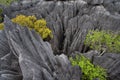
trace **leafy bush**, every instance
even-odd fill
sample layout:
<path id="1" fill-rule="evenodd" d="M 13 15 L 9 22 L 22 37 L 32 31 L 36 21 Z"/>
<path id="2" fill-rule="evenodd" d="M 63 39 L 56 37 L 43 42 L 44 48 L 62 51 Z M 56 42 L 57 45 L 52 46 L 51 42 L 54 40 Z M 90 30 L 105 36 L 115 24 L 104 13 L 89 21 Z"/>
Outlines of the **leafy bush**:
<path id="1" fill-rule="evenodd" d="M 17 16 L 15 17 L 17 18 L 13 18 L 12 21 L 13 22 L 25 27 L 28 27 L 29 29 L 33 29 L 38 33 L 40 34 L 43 39 L 49 38 L 53 38 L 52 31 L 45 25 L 47 24 L 45 20 L 43 19 L 41 19 L 37 20 L 35 16 L 27 16 L 23 15 L 19 15 Z M 2 22 L 0 25 L 0 29 L 3 29 L 4 24 Z"/>
<path id="2" fill-rule="evenodd" d="M 40 35 L 41 33 L 42 38 L 44 39 L 48 37 L 48 35 L 51 39 L 53 36 L 51 33 L 51 30 L 48 28 L 46 26 L 47 23 L 46 22 L 44 19 L 40 19 L 42 20 L 37 20 L 34 24 L 34 28 Z"/>
<path id="3" fill-rule="evenodd" d="M 18 24 L 22 26 L 25 26 L 30 28 L 34 28 L 34 24 L 37 20 L 35 16 L 29 16 L 21 15 L 17 15 L 16 17 L 12 19 L 13 22 Z M 44 19 L 44 21 L 45 21 L 45 20 Z M 39 25 L 38 26 L 39 28 Z"/>
<path id="4" fill-rule="evenodd" d="M 92 49 L 94 49 L 100 51 L 104 51 L 105 50 L 107 52 L 114 52 L 119 53 L 120 51 L 120 34 L 118 33 L 113 33 L 112 31 L 108 31 L 102 30 L 103 31 L 95 30 L 90 30 L 87 35 L 84 43 L 86 43 L 84 44 L 88 46 Z"/>
<path id="5" fill-rule="evenodd" d="M 78 65 L 82 70 L 83 75 L 82 76 L 82 80 L 90 80 L 97 79 L 102 80 L 106 80 L 106 76 L 107 76 L 106 70 L 100 67 L 101 66 L 96 66 L 91 63 L 89 59 L 88 59 L 82 55 L 79 56 L 78 54 L 75 58 L 70 58 L 70 60 L 73 66 Z"/>

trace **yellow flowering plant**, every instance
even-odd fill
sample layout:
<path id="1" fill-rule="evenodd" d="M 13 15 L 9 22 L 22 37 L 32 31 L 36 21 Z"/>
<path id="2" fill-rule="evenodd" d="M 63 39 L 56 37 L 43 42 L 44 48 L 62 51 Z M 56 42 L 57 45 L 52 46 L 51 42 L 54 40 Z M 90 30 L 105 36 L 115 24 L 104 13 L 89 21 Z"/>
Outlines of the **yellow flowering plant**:
<path id="1" fill-rule="evenodd" d="M 34 25 L 34 29 L 40 34 L 43 39 L 44 39 L 49 36 L 51 39 L 53 36 L 50 29 L 46 27 L 46 23 L 47 24 L 45 20 L 44 19 L 40 19 L 40 20 L 35 21 Z"/>
<path id="2" fill-rule="evenodd" d="M 16 23 L 22 26 L 27 27 L 30 29 L 34 29 L 35 31 L 41 35 L 42 39 L 51 38 L 49 39 L 53 38 L 52 32 L 46 25 L 47 23 L 45 19 L 41 19 L 37 20 L 38 19 L 34 16 L 29 16 L 21 15 L 17 15 L 16 17 L 12 19 L 12 22 Z M 4 29 L 2 28 L 4 25 L 2 22 L 0 25 L 0 29 Z"/>
<path id="3" fill-rule="evenodd" d="M 24 15 L 17 15 L 17 17 L 12 19 L 13 22 L 18 24 L 22 26 L 25 26 L 30 28 L 34 28 L 34 22 L 37 20 L 35 16 L 28 16 L 28 17 Z"/>

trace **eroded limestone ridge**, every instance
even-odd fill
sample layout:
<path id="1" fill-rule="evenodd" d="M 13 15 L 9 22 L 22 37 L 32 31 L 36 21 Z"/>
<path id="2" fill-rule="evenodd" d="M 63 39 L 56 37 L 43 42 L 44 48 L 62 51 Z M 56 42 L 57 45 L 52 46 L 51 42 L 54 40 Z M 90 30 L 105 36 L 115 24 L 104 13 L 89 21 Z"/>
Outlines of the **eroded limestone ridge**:
<path id="1" fill-rule="evenodd" d="M 4 15 L 5 14 L 10 18 L 12 18 L 19 14 L 31 15 L 35 15 L 38 18 L 45 18 L 47 21 L 47 26 L 52 30 L 54 37 L 50 42 L 53 50 L 53 53 L 57 54 L 61 53 L 70 54 L 75 51 L 83 52 L 84 48 L 84 46 L 83 42 L 87 33 L 88 30 L 93 29 L 105 30 L 120 31 L 120 1 L 118 0 L 85 0 L 67 1 L 48 1 L 40 0 L 32 1 L 28 2 L 27 0 L 23 0 L 18 3 L 14 3 L 9 7 L 7 8 L 3 7 L 4 11 Z M 111 80 L 112 80 L 115 78 L 118 80 L 120 79 L 119 76 L 119 69 L 120 65 L 119 58 L 116 59 L 111 53 L 112 58 L 109 59 L 116 60 L 112 63 L 116 65 L 110 65 L 109 68 L 110 69 L 109 71 L 111 75 Z M 7 41 L 4 36 L 1 40 L 3 39 L 5 47 L 1 44 L 3 46 L 3 50 L 1 50 L 1 52 L 8 53 L 9 51 L 9 47 Z M 18 45 L 17 41 L 16 43 L 13 42 L 12 44 Z M 103 57 L 105 58 L 99 58 L 103 60 L 107 57 Z M 43 43 L 46 45 L 48 45 L 48 43 Z M 5 50 L 5 48 L 8 48 L 8 50 Z M 98 61 L 97 63 L 99 64 L 99 60 L 96 61 Z M 26 29 L 29 34 L 29 32 L 26 28 L 25 31 Z M 105 63 L 110 63 L 109 61 Z M 25 74 L 26 76 L 28 75 L 26 74 Z M 106 56 L 109 57 L 111 56 Z M 34 58 L 33 61 L 34 63 Z M 104 62 L 103 65 L 105 64 Z M 63 80 L 65 79 L 60 79 Z"/>
<path id="2" fill-rule="evenodd" d="M 51 42 L 55 53 L 62 53 L 60 52 L 67 53 L 73 52 L 76 50 L 82 52 L 83 50 L 83 42 L 86 35 L 86 32 L 90 29 L 98 29 L 103 30 L 101 29 L 108 30 L 119 31 L 120 29 L 119 24 L 120 26 L 120 1 L 118 0 L 83 0 L 65 1 L 54 1 L 34 0 L 30 1 L 25 0 L 21 1 L 17 4 L 18 3 L 13 3 L 11 6 L 11 7 L 5 9 L 4 12 L 5 14 L 11 18 L 12 18 L 19 14 L 31 15 L 35 15 L 38 18 L 45 18 L 47 21 L 47 26 L 52 30 L 54 37 L 54 38 Z"/>
<path id="3" fill-rule="evenodd" d="M 72 67 L 69 60 L 68 61 L 68 57 L 63 54 L 59 55 L 54 55 L 50 44 L 48 42 L 44 42 L 40 36 L 34 31 L 33 30 L 31 31 L 28 29 L 24 27 L 20 27 L 20 26 L 15 24 L 11 22 L 9 18 L 5 17 L 5 22 L 4 20 L 5 25 L 4 32 L 3 30 L 0 34 L 1 39 L 0 40 L 0 65 L 1 63 L 0 70 L 0 80 L 75 80 L 81 80 L 81 71 L 79 67 L 78 66 L 74 67 Z"/>

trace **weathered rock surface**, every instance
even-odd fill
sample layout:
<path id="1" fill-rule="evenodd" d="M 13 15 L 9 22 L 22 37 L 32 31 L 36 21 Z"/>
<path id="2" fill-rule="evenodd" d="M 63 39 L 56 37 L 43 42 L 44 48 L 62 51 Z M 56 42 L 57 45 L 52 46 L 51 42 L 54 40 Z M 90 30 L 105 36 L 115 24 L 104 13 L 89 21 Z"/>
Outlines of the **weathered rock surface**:
<path id="1" fill-rule="evenodd" d="M 52 45 L 53 50 L 54 48 L 54 53 L 62 53 L 60 52 L 68 53 L 68 54 L 76 50 L 81 52 L 83 48 L 83 42 L 87 32 L 90 29 L 103 29 L 108 30 L 119 31 L 120 29 L 120 0 L 83 0 L 65 1 L 58 1 L 56 0 L 52 1 L 36 0 L 31 1 L 23 0 L 18 3 L 15 3 L 10 6 L 10 7 L 5 9 L 4 12 L 6 15 L 12 18 L 19 14 L 32 15 L 38 16 L 36 17 L 39 18 L 45 18 L 47 21 L 47 26 L 53 31 L 54 37 L 51 41 Z"/>
<path id="2" fill-rule="evenodd" d="M 0 80 L 81 80 L 81 71 L 79 67 L 78 66 L 74 67 L 72 67 L 67 57 L 63 54 L 59 55 L 61 56 L 56 55 L 58 56 L 53 55 L 53 52 L 49 43 L 48 42 L 44 42 L 39 35 L 32 30 L 32 31 L 24 27 L 20 27 L 19 25 L 15 24 L 12 23 L 9 18 L 5 17 L 5 22 L 4 20 L 5 27 L 4 32 L 3 30 L 0 34 L 0 72 Z"/>
<path id="3" fill-rule="evenodd" d="M 21 0 L 20 3 L 16 3 L 12 4 L 9 8 L 4 8 L 4 14 L 5 14 L 11 18 L 12 18 L 19 14 L 31 15 L 35 15 L 38 19 L 41 18 L 45 18 L 47 21 L 47 25 L 53 32 L 54 37 L 51 41 L 53 52 L 54 54 L 61 53 L 70 54 L 75 51 L 77 51 L 82 52 L 84 48 L 84 44 L 83 43 L 88 30 L 91 29 L 98 29 L 103 30 L 101 29 L 107 30 L 120 31 L 120 0 L 85 0 L 65 1 L 66 2 L 60 1 L 56 1 L 58 0 L 52 1 L 38 0 L 31 2 L 25 2 L 28 0 Z M 4 54 L 0 54 L 2 57 L 8 54 L 14 56 L 13 60 L 14 59 L 16 59 L 12 62 L 19 60 L 20 65 L 24 66 L 26 65 L 24 62 L 28 63 L 28 65 L 33 65 L 32 71 L 30 66 L 26 67 L 22 67 L 22 72 L 21 72 L 17 62 L 15 66 L 18 66 L 17 70 L 14 71 L 14 76 L 21 77 L 22 73 L 25 75 L 24 78 L 27 79 L 27 76 L 34 75 L 30 77 L 36 78 L 41 77 L 37 75 L 41 74 L 44 75 L 43 70 L 41 70 L 38 66 L 42 67 L 47 75 L 47 80 L 49 75 L 50 80 L 57 77 L 54 76 L 57 74 L 51 75 L 54 74 L 50 72 L 55 72 L 55 73 L 59 72 L 57 76 L 59 78 L 57 79 L 65 80 L 69 79 L 70 73 L 68 74 L 68 78 L 66 72 L 71 72 L 76 73 L 76 74 L 80 73 L 78 67 L 73 68 L 73 69 L 66 67 L 63 67 L 63 65 L 68 65 L 69 62 L 62 56 L 57 56 L 53 57 L 52 51 L 49 44 L 46 42 L 41 41 L 42 40 L 38 38 L 34 32 L 35 31 L 29 31 L 26 29 L 22 29 L 18 27 L 16 29 L 11 29 L 14 30 L 18 30 L 14 36 L 12 31 L 12 34 L 10 28 L 10 34 L 6 34 L 9 36 L 7 38 L 12 37 L 12 39 L 8 40 L 6 38 L 6 36 L 3 36 L 4 32 L 0 33 L 0 37 L 3 37 L 0 41 L 3 41 L 0 44 L 1 49 L 0 52 Z M 100 57 L 93 55 L 95 56 L 94 63 L 94 64 L 98 64 L 105 68 L 109 69 L 108 70 L 110 80 L 120 80 L 120 63 L 119 58 L 120 58 L 118 54 L 106 54 Z M 35 51 L 37 50 L 39 51 L 39 47 L 43 48 L 44 47 L 43 51 L 44 55 L 41 56 L 46 56 L 46 55 L 51 54 L 52 58 L 49 63 L 49 61 L 47 61 L 45 65 L 45 63 L 40 63 L 40 61 L 44 61 L 44 59 L 40 58 L 40 60 L 38 60 L 38 53 Z M 42 46 L 36 45 L 38 48 L 34 50 L 34 45 L 32 45 L 32 44 L 36 44 L 39 43 L 39 39 L 40 40 L 40 44 L 45 46 Z M 30 38 L 30 40 L 34 38 L 36 39 L 35 43 L 27 40 Z M 59 65 L 62 65 L 62 67 L 58 68 L 60 66 L 57 66 L 57 68 L 52 67 L 56 64 Z M 27 50 L 19 52 L 21 48 L 22 49 L 26 48 L 27 47 Z M 18 31 L 23 31 L 24 33 L 21 33 L 21 35 L 17 34 Z M 49 58 L 51 57 L 45 57 L 45 61 L 51 59 Z M 6 76 L 10 78 L 12 75 L 10 76 L 6 74 L 2 76 Z M 13 50 L 14 51 L 10 52 L 10 47 L 9 49 L 10 46 Z M 24 44 L 23 45 L 22 41 L 26 41 L 28 41 Z M 28 53 L 29 51 L 29 55 L 23 54 L 24 53 Z M 14 65 L 10 64 L 10 66 L 13 68 Z M 11 71 L 11 67 L 10 69 L 8 67 L 8 71 Z M 74 80 L 72 75 L 70 79 Z M 46 66 L 46 64 L 49 64 L 50 64 L 50 66 Z M 77 73 L 73 70 L 77 70 L 78 69 Z M 33 35 L 36 37 L 31 37 L 31 35 Z M 15 48 L 18 46 L 19 50 Z M 40 64 L 43 64 L 44 66 L 40 66 Z M 15 41 L 16 39 L 21 41 L 16 41 Z M 79 77 L 75 79 L 79 80 Z M 8 65 L 6 62 L 5 66 Z M 39 70 L 42 72 L 37 72 Z M 67 68 L 68 71 L 66 71 L 66 68 Z M 27 74 L 27 73 L 31 73 L 32 74 Z M 47 45 L 47 49 L 45 48 Z M 17 56 L 21 55 L 21 57 Z M 91 55 L 92 57 L 92 54 L 87 55 Z M 29 47 L 28 44 L 30 45 L 31 44 Z M 42 53 L 41 50 L 40 53 Z M 67 63 L 63 63 L 66 62 L 67 61 Z M 27 32 L 26 34 L 25 31 Z M 34 55 L 32 54 L 35 53 Z M 35 71 L 36 73 L 33 72 Z M 8 73 L 10 72 L 5 72 Z M 0 77 L 3 78 L 5 77 Z"/>

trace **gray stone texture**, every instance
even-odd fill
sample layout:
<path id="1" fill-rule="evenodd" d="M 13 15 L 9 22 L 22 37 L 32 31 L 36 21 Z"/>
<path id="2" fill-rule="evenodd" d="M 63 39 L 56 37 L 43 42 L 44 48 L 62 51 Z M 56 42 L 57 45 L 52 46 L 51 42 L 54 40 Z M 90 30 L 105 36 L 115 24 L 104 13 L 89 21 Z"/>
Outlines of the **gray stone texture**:
<path id="1" fill-rule="evenodd" d="M 70 54 L 72 51 L 76 51 L 76 50 L 81 52 L 81 50 L 83 47 L 84 37 L 85 39 L 86 34 L 89 29 L 98 29 L 103 30 L 101 29 L 107 30 L 120 31 L 120 4 L 119 6 L 120 2 L 119 0 L 85 0 L 67 1 L 43 1 L 41 0 L 39 1 L 35 0 L 37 1 L 32 1 L 27 3 L 27 1 L 22 1 L 16 5 L 14 4 L 9 7 L 10 8 L 5 8 L 4 13 L 5 14 L 11 18 L 12 18 L 19 14 L 31 15 L 35 15 L 38 19 L 43 18 L 45 18 L 47 21 L 47 26 L 52 30 L 54 37 L 51 41 L 52 47 L 54 51 L 55 54 L 62 52 Z M 29 4 L 31 5 L 28 5 Z"/>
<path id="2" fill-rule="evenodd" d="M 20 27 L 19 25 L 12 23 L 8 17 L 5 17 L 4 24 L 4 31 L 1 31 L 0 34 L 0 80 L 81 80 L 81 75 L 82 77 L 81 70 L 78 66 L 72 67 L 69 60 L 68 61 L 68 57 L 63 54 L 59 55 L 54 55 L 50 44 L 48 42 L 44 42 L 38 34 L 34 31 L 33 30 L 31 31 L 28 29 L 24 27 Z"/>
<path id="3" fill-rule="evenodd" d="M 51 48 L 49 43 L 47 42 L 43 42 L 41 38 L 33 31 L 30 31 L 26 28 L 20 28 L 19 26 L 12 23 L 8 19 L 4 22 L 6 26 L 5 31 L 1 31 L 0 34 L 0 59 L 1 57 L 0 63 L 3 65 L 0 65 L 0 73 L 2 77 L 0 77 L 0 80 L 19 80 L 15 78 L 18 78 L 18 76 L 20 80 L 23 76 L 23 80 L 80 80 L 81 70 L 77 67 L 71 67 L 68 60 L 66 56 L 60 55 L 62 56 L 54 56 L 53 53 L 55 54 L 59 54 L 64 53 L 70 55 L 72 52 L 77 51 L 81 52 L 84 48 L 84 40 L 88 30 L 93 29 L 105 30 L 120 31 L 120 0 L 77 0 L 65 1 L 61 1 L 53 0 L 55 1 L 34 0 L 32 1 L 22 0 L 18 2 L 20 3 L 13 3 L 11 6 L 7 7 L 1 6 L 4 10 L 4 14 L 8 16 L 10 18 L 12 18 L 19 14 L 30 15 L 35 15 L 38 19 L 43 18 L 45 18 L 47 22 L 47 26 L 52 30 L 54 37 L 50 42 L 51 44 Z M 107 68 L 109 74 L 110 80 L 120 80 L 120 67 L 120 57 L 118 57 L 118 54 L 113 54 L 109 53 L 99 57 L 95 57 L 95 59 L 94 64 L 98 64 L 105 68 Z M 72 73 L 76 73 L 73 76 Z M 79 77 L 78 76 L 78 72 L 79 74 L 80 72 Z M 13 28 L 11 25 L 14 25 Z M 10 28 L 6 27 L 10 26 Z M 8 59 L 12 57 L 12 59 Z"/>

